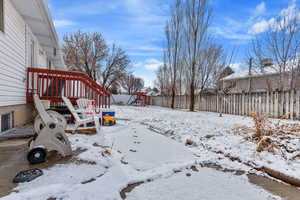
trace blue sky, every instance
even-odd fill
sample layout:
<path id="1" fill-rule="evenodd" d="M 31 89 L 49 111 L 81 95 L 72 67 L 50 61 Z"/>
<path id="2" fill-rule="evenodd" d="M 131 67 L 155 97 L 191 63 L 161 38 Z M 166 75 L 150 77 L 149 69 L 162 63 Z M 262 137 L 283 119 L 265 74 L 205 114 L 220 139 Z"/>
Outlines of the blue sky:
<path id="1" fill-rule="evenodd" d="M 57 31 L 60 38 L 66 33 L 71 33 L 80 30 L 90 32 L 101 32 L 109 44 L 115 42 L 127 51 L 132 61 L 131 68 L 135 75 L 144 79 L 147 86 L 153 85 L 155 78 L 155 70 L 161 65 L 163 60 L 164 30 L 164 25 L 169 15 L 169 8 L 173 0 L 70 0 L 48 0 Z M 230 51 L 233 47 L 238 49 L 234 62 L 233 69 L 240 70 L 245 57 L 246 50 L 250 40 L 254 35 L 266 31 L 268 25 L 274 16 L 289 10 L 294 9 L 299 2 L 293 0 L 212 0 L 211 3 L 214 13 L 211 31 L 214 35 L 216 42 L 223 44 L 226 50 Z"/>

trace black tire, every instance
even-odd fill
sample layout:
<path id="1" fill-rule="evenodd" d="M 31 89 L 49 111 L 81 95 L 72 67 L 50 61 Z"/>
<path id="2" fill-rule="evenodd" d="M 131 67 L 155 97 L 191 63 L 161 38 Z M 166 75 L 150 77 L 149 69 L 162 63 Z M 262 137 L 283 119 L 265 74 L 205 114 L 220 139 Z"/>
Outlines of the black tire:
<path id="1" fill-rule="evenodd" d="M 37 164 L 42 163 L 46 161 L 46 156 L 47 154 L 46 149 L 40 147 L 32 149 L 29 153 L 28 151 L 27 158 L 28 162 L 31 164 Z"/>

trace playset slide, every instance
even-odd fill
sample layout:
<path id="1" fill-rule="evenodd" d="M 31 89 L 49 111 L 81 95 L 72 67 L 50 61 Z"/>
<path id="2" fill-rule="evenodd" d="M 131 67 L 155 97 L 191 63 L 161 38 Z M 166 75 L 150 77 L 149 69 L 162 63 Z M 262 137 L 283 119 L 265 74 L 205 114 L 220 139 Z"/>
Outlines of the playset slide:
<path id="1" fill-rule="evenodd" d="M 136 98 L 130 103 L 128 104 L 131 105 L 132 105 L 137 103 L 138 99 Z"/>

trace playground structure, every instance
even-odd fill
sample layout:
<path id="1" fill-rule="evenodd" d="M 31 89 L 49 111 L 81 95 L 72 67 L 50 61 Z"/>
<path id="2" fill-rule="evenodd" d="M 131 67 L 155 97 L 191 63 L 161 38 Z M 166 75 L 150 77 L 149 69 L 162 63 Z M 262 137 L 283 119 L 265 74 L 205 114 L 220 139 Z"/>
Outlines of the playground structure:
<path id="1" fill-rule="evenodd" d="M 129 105 L 142 106 L 150 105 L 150 97 L 144 92 L 138 92 L 131 96 L 131 97 L 128 102 Z"/>

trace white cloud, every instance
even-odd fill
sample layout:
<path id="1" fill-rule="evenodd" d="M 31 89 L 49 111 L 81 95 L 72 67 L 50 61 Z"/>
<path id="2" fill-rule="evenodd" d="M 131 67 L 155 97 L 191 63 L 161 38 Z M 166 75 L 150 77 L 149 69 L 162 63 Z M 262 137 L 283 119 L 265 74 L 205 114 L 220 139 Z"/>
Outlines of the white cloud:
<path id="1" fill-rule="evenodd" d="M 143 79 L 144 81 L 144 86 L 147 87 L 153 87 L 154 85 L 154 81 L 155 79 L 153 77 L 149 76 L 137 75 L 139 77 Z"/>
<path id="2" fill-rule="evenodd" d="M 257 16 L 263 15 L 266 11 L 266 6 L 265 2 L 261 2 L 261 3 L 257 5 L 254 11 L 254 15 Z"/>
<path id="3" fill-rule="evenodd" d="M 268 30 L 270 25 L 269 22 L 270 21 L 262 20 L 258 22 L 253 25 L 248 32 L 249 33 L 254 35 L 262 33 Z"/>
<path id="4" fill-rule="evenodd" d="M 234 72 L 239 72 L 240 71 L 243 64 L 241 63 L 234 63 L 229 66 L 233 69 Z"/>
<path id="5" fill-rule="evenodd" d="M 152 57 L 162 56 L 162 53 L 160 52 L 151 52 L 135 51 L 130 51 L 129 50 L 128 55 L 133 56 L 145 57 L 154 56 Z"/>
<path id="6" fill-rule="evenodd" d="M 252 38 L 252 33 L 254 30 L 249 31 L 252 27 L 252 26 L 256 21 L 259 18 L 266 13 L 266 5 L 264 1 L 262 1 L 262 2 L 255 7 L 256 8 L 251 9 L 251 14 L 247 20 L 236 20 L 229 17 L 225 17 L 224 19 L 224 23 L 221 25 L 217 27 L 213 27 L 212 30 L 218 35 L 226 39 L 228 39 L 242 42 L 246 42 Z M 258 27 L 254 27 L 256 28 L 255 31 Z"/>
<path id="7" fill-rule="evenodd" d="M 142 67 L 143 65 L 143 63 L 142 62 L 139 62 L 131 64 L 134 66 L 132 67 Z"/>
<path id="8" fill-rule="evenodd" d="M 129 49 L 139 50 L 144 51 L 155 51 L 162 52 L 163 50 L 163 48 L 156 46 L 152 46 L 148 45 L 150 46 L 141 46 L 130 48 Z"/>
<path id="9" fill-rule="evenodd" d="M 248 40 L 252 38 L 249 34 L 245 33 L 241 33 L 237 30 L 233 30 L 228 28 L 214 27 L 213 26 L 212 30 L 214 33 L 218 35 L 224 37 L 222 38 L 237 40 Z"/>
<path id="10" fill-rule="evenodd" d="M 287 16 L 291 15 L 295 12 L 297 7 L 296 0 L 292 0 L 290 5 L 289 7 L 282 10 L 281 10 L 279 15 L 282 16 Z"/>
<path id="11" fill-rule="evenodd" d="M 251 39 L 255 35 L 260 34 L 265 32 L 271 28 L 275 30 L 279 28 L 279 24 L 283 25 L 281 24 L 287 23 L 282 20 L 282 21 L 278 23 L 280 24 L 276 23 L 276 16 L 268 18 L 264 17 L 268 11 L 267 8 L 266 3 L 263 1 L 257 5 L 252 11 L 250 16 L 249 16 L 248 20 L 237 20 L 230 18 L 224 18 L 224 23 L 217 27 L 213 27 L 212 30 L 218 35 L 224 38 L 237 41 L 244 42 Z M 291 0 L 290 5 L 286 8 L 282 9 L 277 16 L 284 17 L 289 20 L 297 18 L 300 20 L 300 13 L 298 9 L 297 10 L 296 0 Z"/>
<path id="12" fill-rule="evenodd" d="M 150 71 L 157 71 L 160 66 L 163 65 L 163 62 L 160 61 L 156 59 L 152 58 L 153 59 L 147 59 L 144 66 L 145 68 L 146 69 Z"/>
<path id="13" fill-rule="evenodd" d="M 251 26 L 248 32 L 249 33 L 254 35 L 259 34 L 266 32 L 270 28 L 274 30 L 276 29 L 280 29 L 282 27 L 290 21 L 294 19 L 300 19 L 300 13 L 298 9 L 297 10 L 296 0 L 292 0 L 290 5 L 288 7 L 281 10 L 278 15 L 279 17 L 283 18 L 280 22 L 276 21 L 275 17 L 273 17 L 268 20 L 262 19 Z"/>
<path id="14" fill-rule="evenodd" d="M 153 72 L 157 71 L 160 66 L 163 65 L 163 62 L 160 61 L 154 58 L 149 58 L 151 59 L 147 59 L 143 62 L 139 62 L 133 63 L 133 67 L 144 67 L 145 69 L 150 71 Z"/>
<path id="15" fill-rule="evenodd" d="M 56 28 L 62 28 L 63 27 L 76 25 L 76 23 L 72 21 L 68 20 L 54 20 L 54 24 Z"/>

